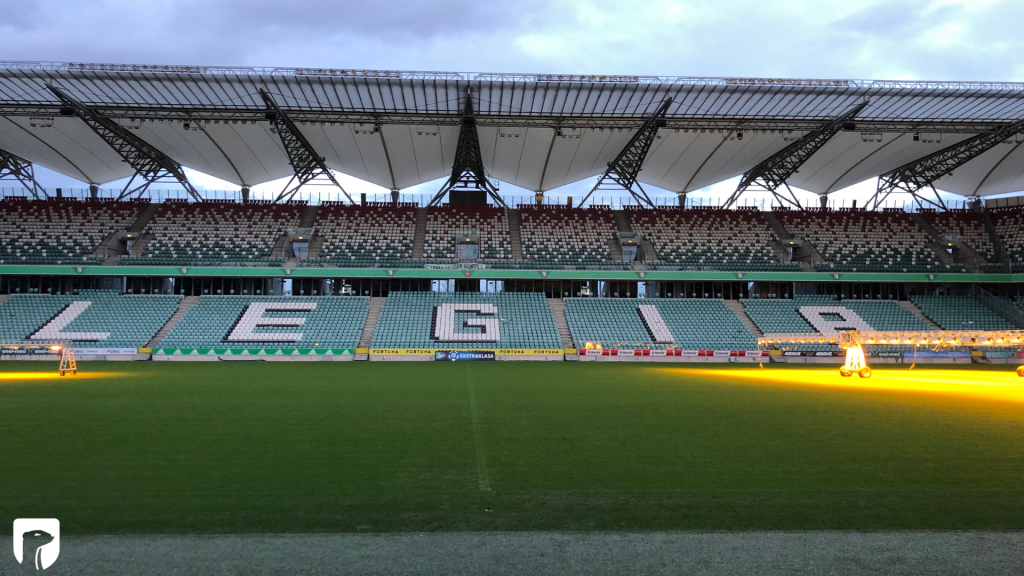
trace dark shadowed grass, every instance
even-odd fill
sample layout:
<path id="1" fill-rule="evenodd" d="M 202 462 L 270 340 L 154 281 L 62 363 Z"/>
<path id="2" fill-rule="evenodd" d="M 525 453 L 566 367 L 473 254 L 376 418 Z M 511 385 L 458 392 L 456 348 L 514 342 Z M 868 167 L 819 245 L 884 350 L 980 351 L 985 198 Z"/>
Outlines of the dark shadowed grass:
<path id="1" fill-rule="evenodd" d="M 314 532 L 444 530 L 548 530 L 1024 528 L 1024 403 L 952 394 L 763 383 L 746 378 L 749 368 L 733 367 L 714 375 L 653 365 L 578 363 L 83 363 L 81 378 L 23 379 L 13 373 L 53 370 L 51 363 L 2 362 L 0 385 L 0 518 L 58 517 L 66 533 Z M 807 369 L 808 379 L 825 378 Z"/>

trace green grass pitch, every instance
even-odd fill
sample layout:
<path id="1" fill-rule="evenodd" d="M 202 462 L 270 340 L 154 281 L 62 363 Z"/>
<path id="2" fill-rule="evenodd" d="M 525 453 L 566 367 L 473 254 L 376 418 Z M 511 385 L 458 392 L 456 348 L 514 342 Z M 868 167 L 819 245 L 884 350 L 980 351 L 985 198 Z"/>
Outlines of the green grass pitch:
<path id="1" fill-rule="evenodd" d="M 775 384 L 748 379 L 751 368 L 725 366 L 726 375 L 709 375 L 665 365 L 620 363 L 82 363 L 79 378 L 23 379 L 17 373 L 54 371 L 56 363 L 2 362 L 0 372 L 0 518 L 59 517 L 67 534 L 310 532 L 456 530 L 635 530 L 1024 528 L 1024 403 L 918 392 Z"/>

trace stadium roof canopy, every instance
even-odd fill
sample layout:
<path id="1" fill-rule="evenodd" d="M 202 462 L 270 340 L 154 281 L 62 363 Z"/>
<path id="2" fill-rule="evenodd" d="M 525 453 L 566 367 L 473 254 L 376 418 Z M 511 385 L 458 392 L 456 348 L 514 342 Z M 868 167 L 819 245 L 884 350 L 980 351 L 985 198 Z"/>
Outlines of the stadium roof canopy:
<path id="1" fill-rule="evenodd" d="M 329 168 L 395 190 L 451 175 L 466 98 L 470 93 L 484 166 L 491 177 L 531 190 L 546 191 L 605 172 L 664 101 L 671 98 L 636 180 L 675 192 L 691 191 L 743 174 L 861 104 L 868 103 L 789 172 L 786 183 L 823 195 L 880 175 L 980 134 L 993 134 L 1024 118 L 1024 83 L 880 81 L 798 79 L 548 75 L 267 68 L 242 68 L 0 62 L 0 150 L 88 183 L 100 184 L 134 175 L 135 169 L 49 86 L 54 87 L 98 116 L 107 117 L 179 164 L 245 187 L 295 174 L 260 89 L 265 90 Z M 983 196 L 1024 190 L 1024 135 L 1015 130 L 997 144 L 977 152 L 933 182 L 936 188 L 967 196 Z"/>

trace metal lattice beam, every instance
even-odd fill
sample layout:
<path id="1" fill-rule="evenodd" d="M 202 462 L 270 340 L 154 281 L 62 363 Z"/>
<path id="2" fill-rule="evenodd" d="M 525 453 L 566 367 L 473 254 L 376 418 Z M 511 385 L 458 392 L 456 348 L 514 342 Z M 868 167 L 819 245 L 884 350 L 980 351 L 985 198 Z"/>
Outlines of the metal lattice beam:
<path id="1" fill-rule="evenodd" d="M 498 194 L 498 188 L 489 180 L 484 169 L 471 92 L 467 90 L 454 162 L 451 175 L 428 205 L 435 206 L 448 194 L 454 190 L 484 191 L 493 199 L 496 204 L 505 207 L 505 203 Z"/>
<path id="2" fill-rule="evenodd" d="M 260 89 L 259 93 L 266 105 L 266 119 L 270 121 L 276 130 L 294 171 L 294 175 L 286 185 L 275 201 L 286 201 L 294 197 L 301 187 L 318 177 L 325 177 L 344 194 L 349 201 L 353 202 L 352 198 L 336 179 L 330 169 L 326 166 L 324 157 L 318 155 L 308 140 L 301 132 L 290 117 L 283 112 L 271 95 L 266 89 Z"/>
<path id="3" fill-rule="evenodd" d="M 833 137 L 842 130 L 851 128 L 848 124 L 869 104 L 865 101 L 840 116 L 836 117 L 820 128 L 805 135 L 762 162 L 744 174 L 736 190 L 726 203 L 724 207 L 731 207 L 745 191 L 768 191 L 782 204 L 789 204 L 799 209 L 802 207 L 787 182 L 792 175 Z M 778 192 L 784 186 L 788 196 Z"/>
<path id="4" fill-rule="evenodd" d="M 125 186 L 118 198 L 123 199 L 137 193 L 142 194 L 152 183 L 173 177 L 197 202 L 202 199 L 184 174 L 181 165 L 162 152 L 122 126 L 116 121 L 101 115 L 89 107 L 69 95 L 57 86 L 48 85 L 49 90 L 64 104 L 60 114 L 67 116 L 76 116 L 84 122 L 128 163 L 136 172 Z M 135 188 L 130 187 L 138 176 L 144 182 Z"/>
<path id="5" fill-rule="evenodd" d="M 0 179 L 12 177 L 18 180 L 28 190 L 31 195 L 37 199 L 42 199 L 47 197 L 45 190 L 35 179 L 33 165 L 29 162 L 15 155 L 0 149 Z"/>
<path id="6" fill-rule="evenodd" d="M 946 207 L 934 186 L 934 182 L 950 174 L 956 169 L 991 149 L 1000 143 L 1024 131 L 1024 118 L 1005 125 L 996 131 L 977 135 L 921 158 L 908 163 L 880 176 L 876 193 L 868 201 L 869 209 L 877 209 L 892 193 L 905 193 L 911 195 L 919 207 L 927 204 L 945 211 Z M 936 199 L 925 198 L 920 192 L 929 188 Z"/>
<path id="7" fill-rule="evenodd" d="M 653 203 L 637 180 L 638 176 L 648 152 L 657 134 L 658 129 L 666 126 L 665 116 L 672 100 L 667 98 L 642 126 L 613 161 L 609 163 L 606 171 L 591 190 L 580 202 L 580 207 L 598 190 L 612 190 L 619 191 L 624 190 L 630 193 L 637 201 L 653 207 Z"/>

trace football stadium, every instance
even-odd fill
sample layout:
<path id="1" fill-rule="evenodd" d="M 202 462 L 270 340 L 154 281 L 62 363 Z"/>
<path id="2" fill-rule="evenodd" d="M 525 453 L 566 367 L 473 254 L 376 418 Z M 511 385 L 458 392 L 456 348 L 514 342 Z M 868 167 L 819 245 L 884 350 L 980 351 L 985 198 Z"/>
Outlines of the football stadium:
<path id="1" fill-rule="evenodd" d="M 0 62 L 0 405 L 0 508 L 13 516 L 59 514 L 69 534 L 124 534 L 527 531 L 1024 529 L 1024 377 L 1024 195 L 1024 116 L 1024 85 L 1011 83 L 565 75 Z M 829 195 L 877 177 L 877 190 L 867 202 L 837 207 Z M 82 189 L 45 188 L 35 180 L 34 165 L 80 180 Z M 392 191 L 374 199 L 344 190 L 335 174 L 352 176 Z M 715 204 L 695 201 L 693 192 L 739 177 L 734 194 Z M 211 192 L 192 185 L 185 167 L 233 183 L 238 191 Z M 588 191 L 571 198 L 558 189 L 584 180 Z M 252 187 L 283 179 L 279 192 L 258 195 Z M 431 181 L 437 189 L 419 198 L 406 191 Z M 532 195 L 502 195 L 505 182 Z"/>

